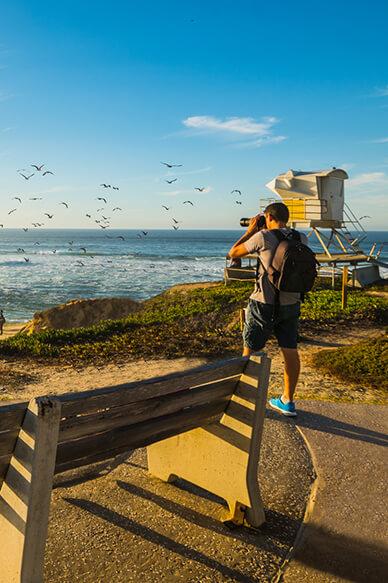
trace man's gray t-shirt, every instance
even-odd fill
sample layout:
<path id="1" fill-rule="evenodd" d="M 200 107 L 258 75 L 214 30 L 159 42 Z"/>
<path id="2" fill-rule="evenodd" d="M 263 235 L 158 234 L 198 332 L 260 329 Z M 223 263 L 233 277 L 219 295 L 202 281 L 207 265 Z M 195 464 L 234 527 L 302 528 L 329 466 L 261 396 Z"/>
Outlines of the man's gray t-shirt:
<path id="1" fill-rule="evenodd" d="M 248 253 L 259 253 L 260 263 L 258 278 L 255 289 L 250 298 L 262 303 L 271 304 L 275 304 L 275 289 L 270 282 L 266 270 L 271 265 L 273 256 L 279 242 L 275 234 L 270 230 L 264 229 L 254 234 L 249 240 L 244 243 Z M 294 304 L 300 300 L 300 293 L 280 291 L 279 298 L 280 305 L 287 305 Z M 302 243 L 308 245 L 307 237 L 302 233 L 300 233 Z M 281 230 L 285 235 L 292 231 L 286 227 L 279 230 Z"/>

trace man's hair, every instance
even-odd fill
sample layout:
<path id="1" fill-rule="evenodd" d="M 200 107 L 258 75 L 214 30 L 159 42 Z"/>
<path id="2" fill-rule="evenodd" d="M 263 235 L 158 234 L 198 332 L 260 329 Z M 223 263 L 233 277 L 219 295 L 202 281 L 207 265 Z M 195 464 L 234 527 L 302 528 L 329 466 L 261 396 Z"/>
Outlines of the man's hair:
<path id="1" fill-rule="evenodd" d="M 270 214 L 274 220 L 278 222 L 287 223 L 289 219 L 289 210 L 287 206 L 283 203 L 272 203 L 267 206 L 264 211 L 264 215 Z"/>

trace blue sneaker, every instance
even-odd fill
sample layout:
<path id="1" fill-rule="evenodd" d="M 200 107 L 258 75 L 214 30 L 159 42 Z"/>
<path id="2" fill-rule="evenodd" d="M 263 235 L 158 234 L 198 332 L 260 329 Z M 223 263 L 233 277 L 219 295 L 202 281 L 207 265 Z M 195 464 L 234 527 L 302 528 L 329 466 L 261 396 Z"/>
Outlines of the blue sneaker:
<path id="1" fill-rule="evenodd" d="M 283 403 L 283 402 L 280 396 L 278 397 L 269 399 L 269 403 L 270 407 L 280 412 L 284 415 L 287 416 L 294 417 L 297 415 L 294 402 L 288 402 L 287 404 Z"/>

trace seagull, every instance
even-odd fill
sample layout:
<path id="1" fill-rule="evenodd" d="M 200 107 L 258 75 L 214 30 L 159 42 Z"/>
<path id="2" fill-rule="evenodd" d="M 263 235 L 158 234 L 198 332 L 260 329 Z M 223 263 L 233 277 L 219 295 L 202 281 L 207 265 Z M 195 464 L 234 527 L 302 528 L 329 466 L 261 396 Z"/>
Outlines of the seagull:
<path id="1" fill-rule="evenodd" d="M 71 247 L 73 245 L 74 241 L 69 241 L 68 243 Z"/>
<path id="2" fill-rule="evenodd" d="M 53 175 L 55 174 L 51 171 L 48 170 L 44 171 L 42 175 L 44 176 L 49 174 Z"/>
<path id="3" fill-rule="evenodd" d="M 161 162 L 161 164 L 162 164 L 169 168 L 177 167 L 181 167 L 184 165 L 180 164 L 172 164 L 164 162 Z"/>
<path id="4" fill-rule="evenodd" d="M 23 231 L 26 232 L 28 231 L 28 228 L 23 228 Z"/>
<path id="5" fill-rule="evenodd" d="M 84 251 L 82 252 L 86 253 L 86 248 L 82 247 L 81 246 L 80 251 Z"/>
<path id="6" fill-rule="evenodd" d="M 103 225 L 99 224 L 99 226 L 103 229 L 105 229 L 109 226 L 107 225 Z"/>
<path id="7" fill-rule="evenodd" d="M 99 185 L 105 188 L 111 188 L 111 185 L 110 185 L 103 183 Z"/>
<path id="8" fill-rule="evenodd" d="M 48 217 L 50 219 L 52 219 L 54 215 L 52 213 L 51 215 L 48 213 L 44 213 L 44 215 Z"/>
<path id="9" fill-rule="evenodd" d="M 29 260 L 31 259 L 24 257 L 25 262 L 27 262 L 27 263 L 31 261 Z"/>
<path id="10" fill-rule="evenodd" d="M 242 205 L 242 202 L 240 201 L 236 201 L 235 200 L 236 204 Z"/>
<path id="11" fill-rule="evenodd" d="M 11 210 L 8 212 L 8 216 L 9 215 L 16 211 L 17 209 L 16 208 Z"/>
<path id="12" fill-rule="evenodd" d="M 125 241 L 125 238 L 121 235 L 116 237 L 118 239 L 122 239 L 120 240 Z"/>
<path id="13" fill-rule="evenodd" d="M 112 187 L 113 189 L 118 191 L 119 189 L 119 187 L 118 186 L 114 186 Z"/>
<path id="14" fill-rule="evenodd" d="M 203 192 L 205 189 L 205 187 L 195 187 L 195 191 L 196 190 L 200 192 Z"/>
<path id="15" fill-rule="evenodd" d="M 171 207 L 168 207 L 164 205 L 162 205 L 162 209 L 163 207 L 166 211 L 170 210 Z"/>
<path id="16" fill-rule="evenodd" d="M 59 204 L 63 205 L 68 209 L 69 208 L 68 203 L 64 202 L 60 202 Z"/>
<path id="17" fill-rule="evenodd" d="M 112 212 L 116 211 L 117 210 L 123 211 L 122 210 L 122 208 L 118 207 L 114 207 L 116 208 L 113 208 Z"/>
<path id="18" fill-rule="evenodd" d="M 103 197 L 97 197 L 97 200 L 100 200 L 104 201 L 105 204 L 107 204 L 107 199 Z"/>
<path id="19" fill-rule="evenodd" d="M 148 232 L 142 231 L 143 235 L 146 236 L 148 235 Z"/>
<path id="20" fill-rule="evenodd" d="M 19 247 L 17 250 L 18 253 L 25 253 L 25 250 L 24 249 Z"/>
<path id="21" fill-rule="evenodd" d="M 34 177 L 34 173 L 33 173 L 28 176 L 24 175 L 26 174 L 20 173 L 19 172 L 20 176 L 22 176 L 25 180 L 29 180 L 33 175 Z"/>
<path id="22" fill-rule="evenodd" d="M 21 205 L 22 201 L 20 197 L 15 196 L 14 198 L 13 196 L 13 200 L 18 200 Z"/>
<path id="23" fill-rule="evenodd" d="M 361 220 L 367 218 L 373 218 L 370 216 L 366 215 L 359 218 L 359 220 Z"/>
<path id="24" fill-rule="evenodd" d="M 179 226 L 173 225 L 174 230 L 178 230 L 179 228 Z"/>
<path id="25" fill-rule="evenodd" d="M 190 205 L 194 206 L 193 202 L 189 200 L 187 200 L 182 203 L 184 204 L 192 204 Z"/>
<path id="26" fill-rule="evenodd" d="M 34 245 L 40 245 L 40 242 L 35 242 Z"/>
<path id="27" fill-rule="evenodd" d="M 38 200 L 42 200 L 42 198 L 40 197 L 33 197 L 29 198 L 29 200 L 34 201 Z"/>
<path id="28" fill-rule="evenodd" d="M 54 254 L 58 251 L 55 249 L 51 252 Z"/>
<path id="29" fill-rule="evenodd" d="M 31 167 L 33 167 L 39 172 L 41 171 L 44 166 L 44 164 L 39 165 L 35 164 L 31 164 Z"/>
<path id="30" fill-rule="evenodd" d="M 176 219 L 172 217 L 172 219 L 176 225 L 177 224 L 180 222 L 176 220 Z"/>
<path id="31" fill-rule="evenodd" d="M 0 228 L 4 228 L 4 225 L 2 224 L 0 224 Z"/>
<path id="32" fill-rule="evenodd" d="M 110 218 L 111 217 L 106 217 L 103 215 L 102 214 L 102 219 L 104 219 L 104 220 L 109 222 Z"/>
<path id="33" fill-rule="evenodd" d="M 242 195 L 242 193 L 239 189 L 235 189 L 231 191 L 231 194 L 236 193 L 240 195 Z"/>
<path id="34" fill-rule="evenodd" d="M 177 178 L 171 180 L 167 180 L 166 178 L 165 182 L 169 184 L 171 184 L 177 181 Z"/>
<path id="35" fill-rule="evenodd" d="M 97 209 L 97 211 L 95 212 L 100 212 L 104 210 L 104 207 Z"/>
<path id="36" fill-rule="evenodd" d="M 81 260 L 77 260 L 77 262 L 76 263 L 80 266 L 84 266 L 85 265 Z"/>

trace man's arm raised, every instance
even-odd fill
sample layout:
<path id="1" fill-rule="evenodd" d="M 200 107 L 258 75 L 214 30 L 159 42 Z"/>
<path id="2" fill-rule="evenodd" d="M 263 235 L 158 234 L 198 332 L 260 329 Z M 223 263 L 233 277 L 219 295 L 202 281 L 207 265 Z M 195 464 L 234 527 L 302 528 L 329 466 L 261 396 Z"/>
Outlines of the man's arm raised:
<path id="1" fill-rule="evenodd" d="M 248 228 L 246 232 L 232 247 L 229 252 L 227 256 L 229 258 L 237 258 L 245 256 L 249 253 L 244 243 L 252 237 L 252 235 L 258 232 L 257 222 L 257 218 L 253 217 L 250 221 Z"/>

